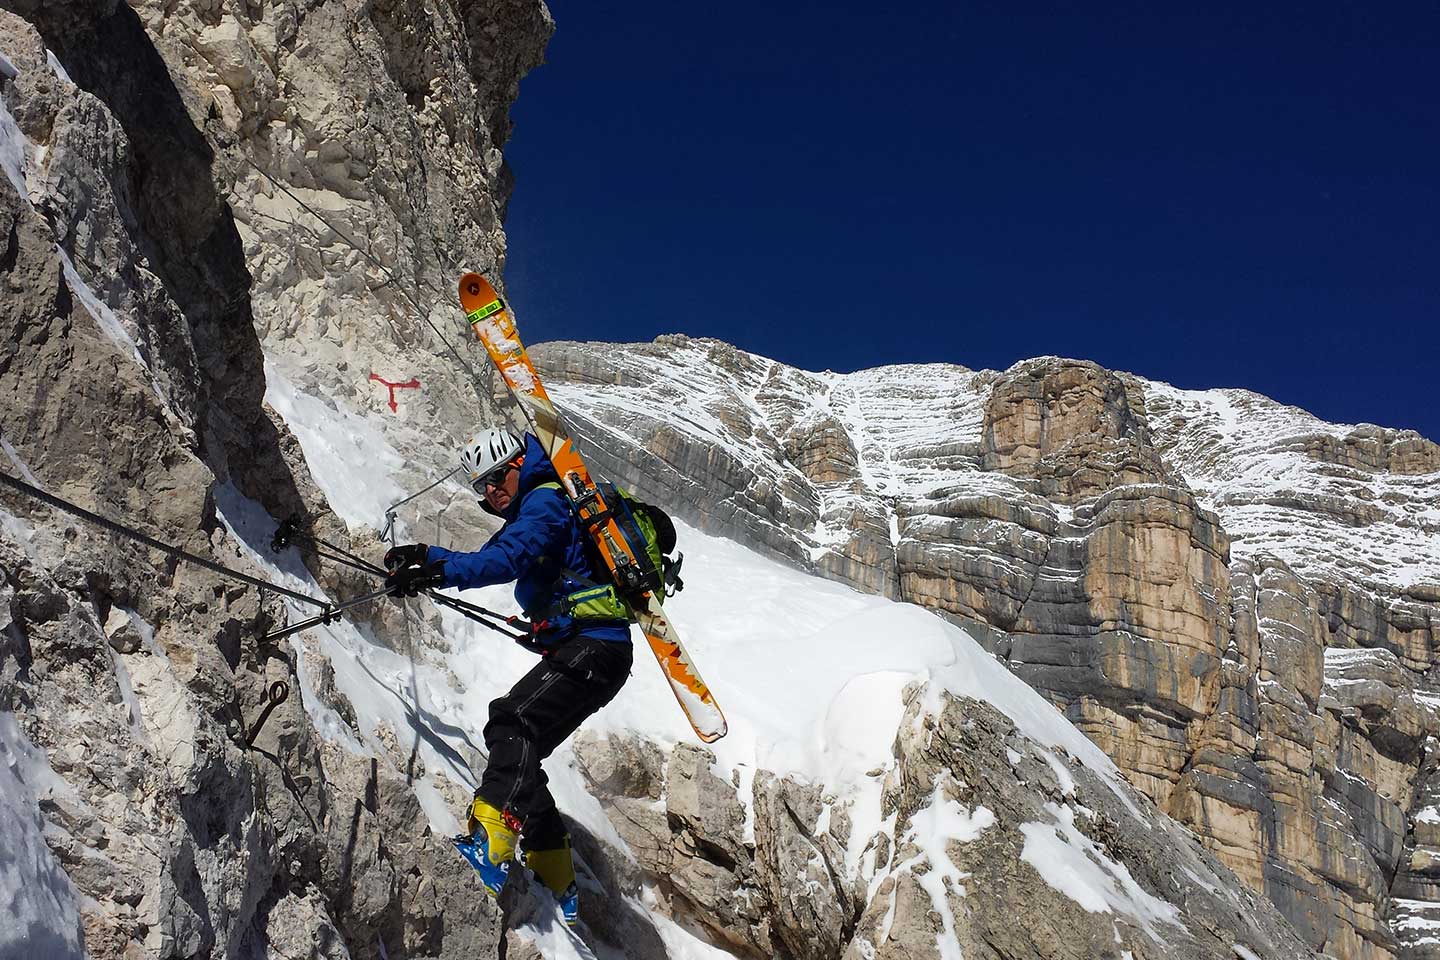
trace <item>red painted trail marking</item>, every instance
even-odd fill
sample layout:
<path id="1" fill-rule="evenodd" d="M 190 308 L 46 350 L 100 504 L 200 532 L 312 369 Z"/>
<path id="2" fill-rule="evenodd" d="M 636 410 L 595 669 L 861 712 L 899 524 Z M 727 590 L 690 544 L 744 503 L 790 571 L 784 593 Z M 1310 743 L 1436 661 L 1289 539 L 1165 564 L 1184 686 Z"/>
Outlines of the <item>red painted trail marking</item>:
<path id="1" fill-rule="evenodd" d="M 372 381 L 377 381 L 386 386 L 389 392 L 388 405 L 393 412 L 398 412 L 398 405 L 395 399 L 395 390 L 408 388 L 413 389 L 421 387 L 419 379 L 413 378 L 405 382 L 391 382 L 383 379 L 372 371 L 369 378 Z"/>

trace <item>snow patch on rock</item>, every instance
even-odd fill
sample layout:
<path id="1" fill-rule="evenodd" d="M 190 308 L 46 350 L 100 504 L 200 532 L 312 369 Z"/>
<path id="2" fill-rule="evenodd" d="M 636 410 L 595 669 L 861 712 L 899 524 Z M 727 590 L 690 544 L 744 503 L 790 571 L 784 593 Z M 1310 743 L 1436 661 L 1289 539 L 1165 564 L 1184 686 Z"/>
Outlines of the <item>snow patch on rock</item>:
<path id="1" fill-rule="evenodd" d="M 1047 884 L 1092 913 L 1108 912 L 1122 915 L 1134 921 L 1155 941 L 1164 942 L 1156 925 L 1179 923 L 1180 912 L 1174 905 L 1145 891 L 1132 877 L 1128 868 L 1109 857 L 1104 850 L 1075 827 L 1075 809 L 1047 803 L 1046 807 L 1053 817 L 1053 824 L 1025 823 L 1019 828 L 1026 838 L 1020 860 L 1032 865 Z"/>
<path id="2" fill-rule="evenodd" d="M 406 461 L 387 439 L 384 430 L 366 417 L 341 408 L 339 404 L 305 392 L 273 362 L 267 359 L 265 366 L 266 385 L 265 402 L 279 414 L 300 443 L 311 472 L 336 514 L 352 527 L 382 526 L 386 509 L 408 493 L 393 479 Z"/>
<path id="3" fill-rule="evenodd" d="M 1160 382 L 1142 380 L 1155 437 L 1203 505 L 1221 517 L 1237 559 L 1272 553 L 1298 571 L 1341 581 L 1358 580 L 1379 588 L 1402 589 L 1418 583 L 1440 584 L 1440 505 L 1435 496 L 1440 473 L 1410 474 L 1355 468 L 1318 455 L 1321 448 L 1343 449 L 1352 443 L 1361 450 L 1378 429 L 1370 425 L 1331 424 L 1306 412 L 1245 390 L 1182 390 Z"/>
<path id="4" fill-rule="evenodd" d="M 53 794 L 71 795 L 74 791 L 51 769 L 42 751 L 28 740 L 12 712 L 0 712 L 0 851 L 0 903 L 6 904 L 6 918 L 0 925 L 0 957 L 44 957 L 56 960 L 80 960 L 85 956 L 84 939 L 74 886 L 45 841 L 47 825 L 39 809 L 43 799 Z"/>
<path id="5" fill-rule="evenodd" d="M 56 77 L 69 86 L 73 87 L 76 85 L 53 51 L 47 48 L 46 51 L 46 59 L 48 65 Z"/>
<path id="6" fill-rule="evenodd" d="M 134 337 L 109 306 L 103 302 L 80 276 L 72 259 L 65 250 L 57 245 L 55 251 L 61 259 L 63 274 L 71 290 L 105 335 L 124 352 L 128 353 L 135 363 L 149 372 L 149 365 L 142 355 Z M 157 386 L 154 392 L 164 400 Z"/>
<path id="7" fill-rule="evenodd" d="M 29 203 L 29 193 L 26 181 L 26 168 L 28 164 L 28 157 L 34 146 L 20 130 L 13 117 L 5 106 L 3 99 L 0 99 L 0 166 L 20 197 Z M 11 76 L 15 75 L 11 66 Z M 10 66 L 7 60 L 5 65 Z"/>
<path id="8" fill-rule="evenodd" d="M 950 844 L 972 842 L 997 821 L 993 812 L 983 806 L 971 809 L 945 797 L 944 782 L 936 784 L 930 803 L 912 815 L 904 841 L 916 845 L 921 852 L 919 856 L 898 865 L 896 870 L 911 869 L 923 862 L 927 869 L 915 878 L 928 895 L 942 922 L 943 930 L 937 933 L 936 946 L 942 960 L 959 960 L 960 952 L 956 944 L 955 919 L 949 905 L 950 896 L 965 896 L 966 889 L 962 881 L 970 875 L 958 869 L 948 856 L 947 848 Z"/>

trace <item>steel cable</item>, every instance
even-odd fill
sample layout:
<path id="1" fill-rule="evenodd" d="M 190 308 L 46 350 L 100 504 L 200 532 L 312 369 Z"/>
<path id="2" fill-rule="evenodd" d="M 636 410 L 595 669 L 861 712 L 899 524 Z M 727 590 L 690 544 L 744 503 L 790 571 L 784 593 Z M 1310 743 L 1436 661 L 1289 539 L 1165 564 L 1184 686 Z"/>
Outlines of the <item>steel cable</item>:
<path id="1" fill-rule="evenodd" d="M 0 481 L 18 491 L 52 507 L 71 514 L 103 528 L 141 543 L 175 558 L 204 568 L 239 581 L 326 609 L 333 607 L 332 603 L 243 573 L 149 536 L 132 527 L 107 518 L 48 493 L 16 477 L 0 471 Z"/>

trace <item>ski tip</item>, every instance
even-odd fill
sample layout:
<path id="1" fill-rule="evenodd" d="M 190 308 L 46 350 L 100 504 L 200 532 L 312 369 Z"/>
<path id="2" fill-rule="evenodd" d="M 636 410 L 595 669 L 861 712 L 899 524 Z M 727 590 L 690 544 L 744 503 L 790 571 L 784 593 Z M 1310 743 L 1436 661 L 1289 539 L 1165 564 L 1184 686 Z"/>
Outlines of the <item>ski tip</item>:
<path id="1" fill-rule="evenodd" d="M 471 272 L 463 275 L 459 282 L 459 294 L 462 307 L 467 314 L 483 308 L 499 299 L 493 286 L 482 274 Z"/>
<path id="2" fill-rule="evenodd" d="M 707 744 L 716 742 L 728 734 L 728 724 L 723 724 L 718 731 L 703 731 L 696 730 L 697 735 L 701 741 Z"/>

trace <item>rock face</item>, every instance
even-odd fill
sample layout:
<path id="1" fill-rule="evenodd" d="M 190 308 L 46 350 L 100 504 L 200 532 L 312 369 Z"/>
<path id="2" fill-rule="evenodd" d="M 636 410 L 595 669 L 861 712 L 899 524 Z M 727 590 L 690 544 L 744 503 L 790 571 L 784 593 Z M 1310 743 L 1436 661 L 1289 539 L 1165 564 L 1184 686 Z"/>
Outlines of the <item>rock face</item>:
<path id="1" fill-rule="evenodd" d="M 681 743 L 666 756 L 652 745 L 616 737 L 586 740 L 576 753 L 618 834 L 638 856 L 639 880 L 654 885 L 660 908 L 699 925 L 738 956 L 794 958 L 941 958 L 957 948 L 967 957 L 1243 957 L 1233 944 L 1267 958 L 1312 956 L 1269 902 L 1241 886 L 1197 841 L 1128 787 L 1024 736 L 990 703 L 946 695 L 933 713 L 915 687 L 888 767 L 876 770 L 857 798 L 842 800 L 816 786 L 758 771 L 750 788 L 754 837 L 746 837 L 744 808 L 736 786 L 715 775 L 710 751 Z M 1100 876 L 1106 902 L 1087 902 L 1064 877 Z M 855 825 L 873 801 L 879 817 L 873 834 Z M 619 779 L 618 770 L 639 768 L 644 774 Z"/>
<path id="2" fill-rule="evenodd" d="M 1024 480 L 1051 502 L 1068 505 L 1095 498 L 1117 486 L 1173 481 L 1150 440 L 1143 399 L 1138 389 L 1094 364 L 1032 364 L 1022 366 L 994 385 L 986 404 L 981 467 Z"/>
<path id="3" fill-rule="evenodd" d="M 919 603 L 971 627 L 1013 670 L 1051 698 L 1162 808 L 1192 828 L 1226 865 L 1277 904 L 1313 948 L 1352 958 L 1433 955 L 1425 918 L 1435 916 L 1425 822 L 1431 779 L 1426 743 L 1438 731 L 1430 682 L 1440 616 L 1439 447 L 1412 433 L 1331 425 L 1243 391 L 1185 392 L 1076 361 L 1039 358 L 998 374 L 945 366 L 883 368 L 842 376 L 801 372 L 713 342 L 666 336 L 649 345 L 548 344 L 536 352 L 560 402 L 612 474 L 701 527 L 734 536 L 789 561 L 864 589 Z M 1383 675 L 1350 675 L 1360 654 L 1386 657 Z"/>
<path id="4" fill-rule="evenodd" d="M 363 258 L 302 220 L 258 170 L 266 170 L 412 284 L 465 250 L 494 266 L 504 256 L 499 221 L 509 183 L 499 152 L 520 73 L 537 62 L 551 25 L 543 4 L 46 3 L 0 11 L 0 322 L 7 344 L 0 358 L 0 430 L 7 472 L 190 551 L 257 575 L 232 530 L 245 510 L 316 516 L 315 532 L 351 543 L 310 476 L 298 442 L 264 398 L 267 385 L 266 339 L 304 335 L 317 345 L 345 303 L 340 291 L 374 282 Z M 304 695 L 294 648 L 257 639 L 286 615 L 278 603 L 6 492 L 0 512 L 0 696 L 6 756 L 39 756 L 34 792 L 50 853 L 68 879 L 87 957 L 472 957 L 494 951 L 504 937 L 497 909 L 470 892 L 471 871 L 437 841 L 417 793 L 414 770 L 316 723 L 343 715 Z M 76 938 L 41 921 L 18 941 L 5 929 L 0 954 L 79 956 Z M 343 344 L 366 336 L 354 326 L 302 361 L 344 366 Z M 292 692 L 246 744 L 273 684 Z M 367 300 L 367 314 L 394 309 L 390 293 Z M 424 332 L 395 330 L 392 347 Z"/>

